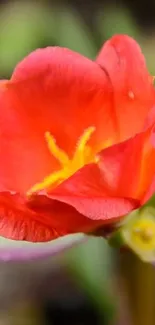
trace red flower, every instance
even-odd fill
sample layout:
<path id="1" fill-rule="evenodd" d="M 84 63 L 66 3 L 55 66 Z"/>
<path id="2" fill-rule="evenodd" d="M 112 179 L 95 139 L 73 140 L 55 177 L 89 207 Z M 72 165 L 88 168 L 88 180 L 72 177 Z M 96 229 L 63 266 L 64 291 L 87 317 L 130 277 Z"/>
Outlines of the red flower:
<path id="1" fill-rule="evenodd" d="M 153 116 L 149 120 L 144 129 L 144 123 L 150 110 L 155 102 L 155 96 L 152 77 L 148 74 L 143 56 L 137 43 L 127 36 L 114 36 L 110 41 L 106 42 L 95 62 L 67 49 L 55 47 L 40 49 L 34 52 L 17 65 L 10 80 L 1 82 L 0 105 L 0 235 L 6 237 L 18 240 L 39 241 L 47 241 L 66 234 L 78 232 L 89 232 L 108 223 L 114 223 L 126 214 L 141 205 L 154 191 L 153 178 L 155 170 L 155 157 L 153 129 Z"/>

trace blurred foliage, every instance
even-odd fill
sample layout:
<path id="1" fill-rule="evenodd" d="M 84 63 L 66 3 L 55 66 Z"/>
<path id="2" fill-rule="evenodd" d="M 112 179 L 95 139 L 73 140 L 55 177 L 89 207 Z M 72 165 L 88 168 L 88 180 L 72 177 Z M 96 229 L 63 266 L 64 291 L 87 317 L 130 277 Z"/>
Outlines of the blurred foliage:
<path id="1" fill-rule="evenodd" d="M 154 42 L 152 42 L 152 34 L 150 38 L 144 38 L 131 13 L 126 7 L 118 6 L 116 11 L 115 6 L 105 6 L 104 9 L 100 8 L 97 13 L 94 19 L 94 34 L 89 27 L 77 11 L 73 10 L 72 7 L 61 5 L 51 5 L 46 1 L 9 1 L 0 5 L 0 69 L 1 77 L 9 77 L 15 65 L 26 55 L 38 47 L 43 47 L 51 45 L 57 45 L 67 47 L 91 58 L 95 58 L 97 52 L 105 40 L 117 33 L 126 33 L 136 39 L 141 44 L 144 51 L 149 59 L 149 65 L 152 71 L 153 69 L 153 58 L 150 60 L 151 53 L 153 53 Z"/>
<path id="2" fill-rule="evenodd" d="M 114 297 L 113 293 L 114 289 L 112 285 L 112 262 L 111 255 L 112 257 L 112 252 L 106 241 L 102 238 L 91 238 L 84 244 L 76 247 L 67 253 L 67 260 L 69 264 L 70 269 L 75 273 L 78 283 L 84 288 L 89 296 L 96 306 L 101 316 L 105 318 L 105 323 L 108 324 L 112 319 L 114 315 L 114 306 L 112 302 Z"/>
<path id="3" fill-rule="evenodd" d="M 17 63 L 26 55 L 30 52 L 38 47 L 46 45 L 48 42 L 49 29 L 53 30 L 52 23 L 52 9 L 50 13 L 48 6 L 47 8 L 40 4 L 36 5 L 35 3 L 31 2 L 18 2 L 20 1 L 11 3 L 2 6 L 0 10 L 0 69 L 1 73 L 5 75 L 9 75 L 12 70 Z M 50 41 L 51 41 L 52 34 L 51 32 Z"/>
<path id="4" fill-rule="evenodd" d="M 134 37 L 138 42 L 138 40 L 140 36 L 140 32 L 138 27 L 131 13 L 126 7 L 118 6 L 116 12 L 116 8 L 112 6 L 108 6 L 101 11 L 100 10 L 96 18 L 96 22 L 98 30 L 98 32 L 101 36 L 102 39 L 106 36 L 107 39 L 111 37 L 112 35 L 117 34 L 125 33 L 132 37 Z"/>
<path id="5" fill-rule="evenodd" d="M 94 43 L 93 44 L 93 39 L 88 27 L 85 24 L 80 17 L 75 11 L 71 10 L 68 8 L 61 8 L 61 11 L 57 9 L 57 36 L 56 43 L 64 47 L 67 47 L 82 54 L 91 58 L 95 57 L 97 50 Z"/>

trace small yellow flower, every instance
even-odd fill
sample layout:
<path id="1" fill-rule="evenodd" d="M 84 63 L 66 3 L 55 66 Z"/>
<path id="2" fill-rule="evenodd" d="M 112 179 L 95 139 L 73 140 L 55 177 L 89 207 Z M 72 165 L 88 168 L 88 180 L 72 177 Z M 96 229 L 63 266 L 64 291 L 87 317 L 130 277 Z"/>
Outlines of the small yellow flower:
<path id="1" fill-rule="evenodd" d="M 145 209 L 141 210 L 134 211 L 134 212 L 130 214 L 126 220 L 126 223 L 120 228 L 121 234 L 121 236 L 126 245 L 138 255 L 139 255 L 142 260 L 145 261 L 151 261 L 151 262 L 155 261 L 155 211 L 154 209 L 150 207 L 146 207 Z"/>

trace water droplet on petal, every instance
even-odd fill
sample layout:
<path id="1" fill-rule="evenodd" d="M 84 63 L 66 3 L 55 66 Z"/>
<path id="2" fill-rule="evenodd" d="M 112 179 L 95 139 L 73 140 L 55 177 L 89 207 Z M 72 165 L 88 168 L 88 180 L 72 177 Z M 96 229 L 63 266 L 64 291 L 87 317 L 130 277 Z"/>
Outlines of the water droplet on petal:
<path id="1" fill-rule="evenodd" d="M 133 92 L 133 91 L 130 90 L 128 93 L 129 98 L 134 99 L 135 97 L 135 96 Z"/>

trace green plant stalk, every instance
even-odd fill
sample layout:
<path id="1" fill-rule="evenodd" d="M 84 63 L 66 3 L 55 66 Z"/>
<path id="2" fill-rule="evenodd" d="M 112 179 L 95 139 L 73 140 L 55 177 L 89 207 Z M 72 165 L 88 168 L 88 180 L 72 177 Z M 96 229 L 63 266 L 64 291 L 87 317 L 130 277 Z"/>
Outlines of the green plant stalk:
<path id="1" fill-rule="evenodd" d="M 127 297 L 128 311 L 131 318 L 131 325 L 155 325 L 155 270 L 153 265 L 142 262 L 136 255 L 128 251 L 123 252 L 119 258 L 119 274 L 123 282 L 124 289 L 124 293 Z"/>

